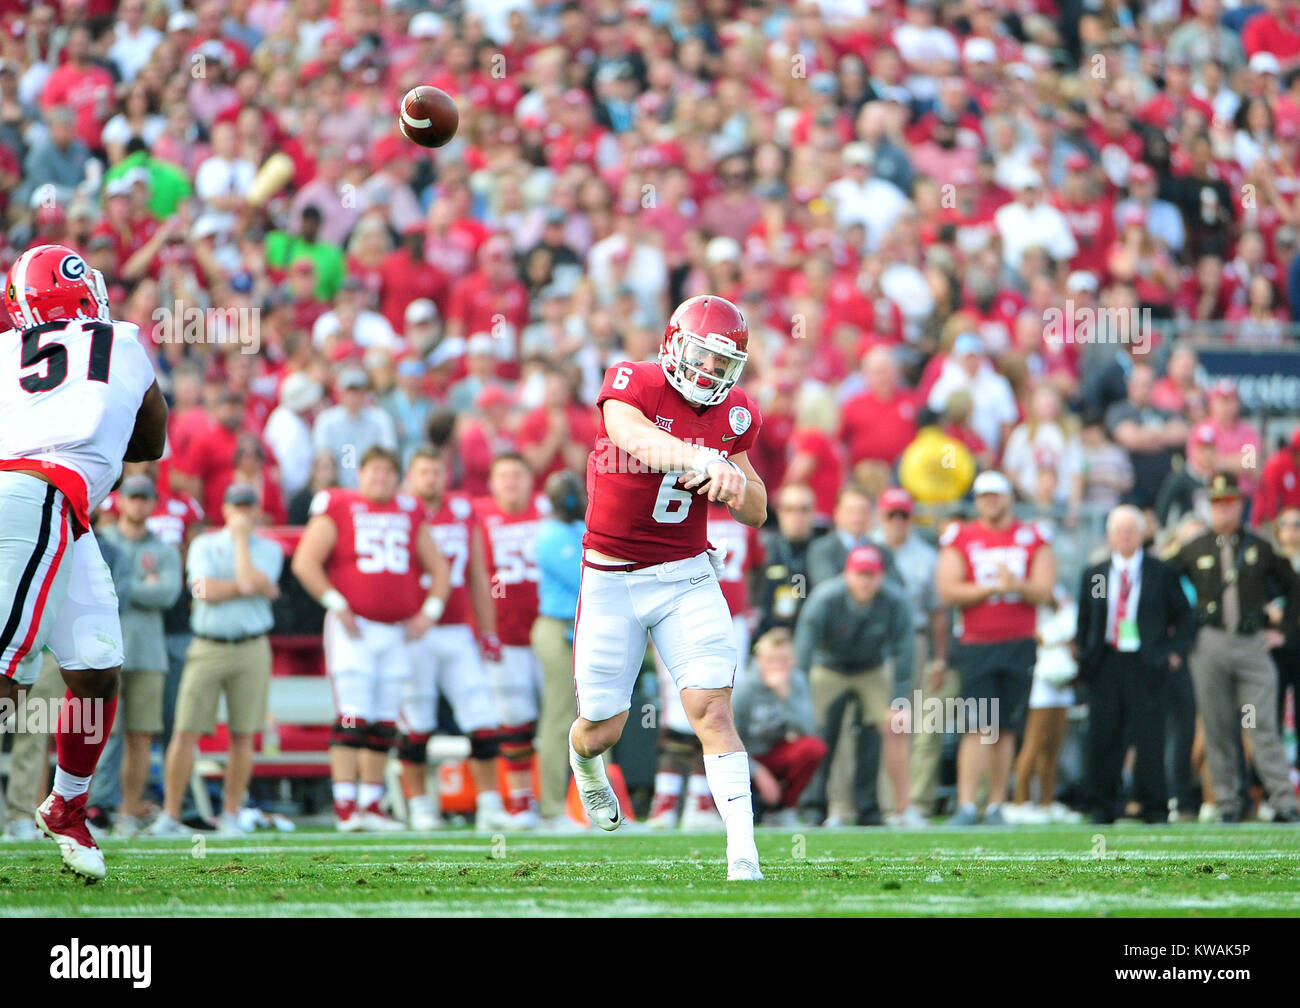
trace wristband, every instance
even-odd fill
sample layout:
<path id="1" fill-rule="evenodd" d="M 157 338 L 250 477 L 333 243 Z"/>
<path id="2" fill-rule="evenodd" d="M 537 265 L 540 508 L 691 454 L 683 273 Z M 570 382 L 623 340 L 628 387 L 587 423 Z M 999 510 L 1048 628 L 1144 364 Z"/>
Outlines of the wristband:
<path id="1" fill-rule="evenodd" d="M 705 447 L 699 447 L 696 452 L 692 465 L 691 471 L 707 475 L 708 467 L 716 461 L 726 461 L 718 450 Z"/>
<path id="2" fill-rule="evenodd" d="M 435 597 L 431 597 L 426 599 L 421 609 L 422 614 L 432 622 L 437 623 L 441 617 L 445 608 L 445 604 L 442 599 Z"/>
<path id="3" fill-rule="evenodd" d="M 321 596 L 319 601 L 320 605 L 330 612 L 340 612 L 350 609 L 349 605 L 344 597 L 337 589 L 331 588 Z"/>

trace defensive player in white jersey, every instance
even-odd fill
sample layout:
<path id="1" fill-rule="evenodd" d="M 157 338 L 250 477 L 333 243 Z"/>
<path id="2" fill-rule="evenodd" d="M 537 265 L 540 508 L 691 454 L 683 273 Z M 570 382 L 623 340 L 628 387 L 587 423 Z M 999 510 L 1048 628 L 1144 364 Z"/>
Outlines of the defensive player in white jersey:
<path id="1" fill-rule="evenodd" d="M 167 408 L 134 324 L 111 321 L 103 280 L 76 252 L 63 246 L 45 245 L 24 251 L 10 268 L 0 300 L 13 328 L 0 337 L 0 701 L 19 701 L 38 675 L 41 649 L 48 646 L 58 661 L 67 687 L 56 727 L 57 768 L 52 791 L 36 812 L 37 826 L 58 843 L 65 865 L 92 882 L 105 876 L 104 858 L 84 822 L 87 791 L 116 713 L 122 639 L 116 592 L 90 525 L 89 515 L 114 487 L 125 461 L 159 459 L 165 447 Z"/>

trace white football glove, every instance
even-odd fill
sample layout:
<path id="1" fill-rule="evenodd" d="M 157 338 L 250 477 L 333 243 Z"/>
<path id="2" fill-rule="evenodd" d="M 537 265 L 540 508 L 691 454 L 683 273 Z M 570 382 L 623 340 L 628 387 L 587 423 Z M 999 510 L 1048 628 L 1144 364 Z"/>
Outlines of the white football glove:
<path id="1" fill-rule="evenodd" d="M 719 581 L 723 580 L 723 575 L 725 568 L 728 549 L 728 544 L 726 540 L 721 540 L 716 546 L 711 548 L 707 551 L 709 560 Z"/>

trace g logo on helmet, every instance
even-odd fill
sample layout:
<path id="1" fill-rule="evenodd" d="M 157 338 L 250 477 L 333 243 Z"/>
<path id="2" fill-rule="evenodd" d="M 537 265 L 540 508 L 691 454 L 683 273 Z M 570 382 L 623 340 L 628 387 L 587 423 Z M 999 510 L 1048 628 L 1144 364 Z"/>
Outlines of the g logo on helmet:
<path id="1" fill-rule="evenodd" d="M 85 280 L 87 270 L 86 262 L 78 255 L 68 255 L 62 259 L 59 265 L 59 272 L 65 279 L 74 282 Z"/>

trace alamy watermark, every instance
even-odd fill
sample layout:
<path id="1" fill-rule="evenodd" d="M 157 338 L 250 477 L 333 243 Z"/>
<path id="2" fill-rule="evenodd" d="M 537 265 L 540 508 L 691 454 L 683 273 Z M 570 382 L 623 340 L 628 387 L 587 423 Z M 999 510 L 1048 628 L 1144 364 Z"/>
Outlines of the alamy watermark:
<path id="1" fill-rule="evenodd" d="M 981 744 L 994 745 L 1000 736 L 1000 703 L 998 698 L 950 697 L 926 697 L 919 689 L 913 691 L 911 698 L 905 696 L 895 699 L 891 707 L 894 712 L 890 722 L 891 730 L 897 733 L 922 734 L 979 734 Z"/>
<path id="2" fill-rule="evenodd" d="M 10 698 L 0 699 L 0 732 L 11 732 L 19 734 L 53 734 L 58 726 L 61 712 L 65 710 L 63 697 L 48 699 L 29 697 L 19 703 Z M 63 730 L 73 735 L 82 734 L 89 744 L 98 744 L 105 736 L 105 722 L 104 701 L 100 698 L 67 704 Z"/>
<path id="3" fill-rule="evenodd" d="M 1043 337 L 1046 343 L 1053 346 L 1068 344 L 1099 344 L 1130 345 L 1140 354 L 1148 352 L 1153 344 L 1152 317 L 1150 307 L 1133 308 L 1123 307 L 1103 308 L 1077 304 L 1067 297 L 1063 307 L 1051 307 L 1043 311 Z"/>
<path id="4" fill-rule="evenodd" d="M 252 306 L 205 308 L 176 299 L 171 306 L 160 306 L 152 312 L 152 337 L 157 344 L 206 344 L 223 346 L 237 343 L 244 354 L 258 354 L 261 348 L 260 325 L 260 312 Z"/>

